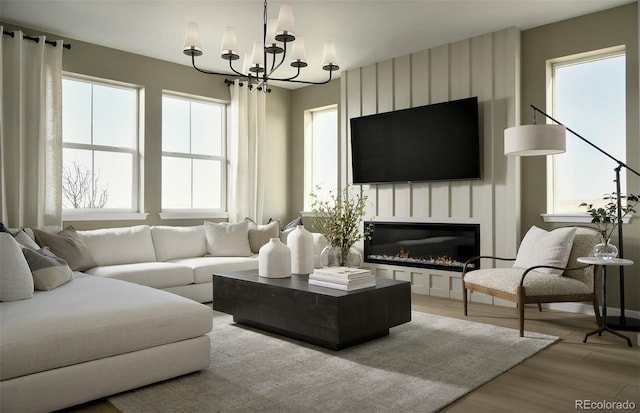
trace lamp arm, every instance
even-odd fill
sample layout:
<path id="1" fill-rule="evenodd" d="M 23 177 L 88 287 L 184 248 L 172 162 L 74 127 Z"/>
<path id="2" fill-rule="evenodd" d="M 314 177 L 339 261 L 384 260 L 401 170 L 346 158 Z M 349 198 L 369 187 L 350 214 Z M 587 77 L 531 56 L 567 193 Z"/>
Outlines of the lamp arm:
<path id="1" fill-rule="evenodd" d="M 543 115 L 557 124 L 563 126 L 565 126 L 566 130 L 570 132 L 577 137 L 603 154 L 611 159 L 619 165 L 625 168 L 635 174 L 635 175 L 640 176 L 640 173 L 616 158 L 599 147 L 585 138 L 562 123 L 538 108 L 531 103 L 531 108 L 536 111 Z"/>

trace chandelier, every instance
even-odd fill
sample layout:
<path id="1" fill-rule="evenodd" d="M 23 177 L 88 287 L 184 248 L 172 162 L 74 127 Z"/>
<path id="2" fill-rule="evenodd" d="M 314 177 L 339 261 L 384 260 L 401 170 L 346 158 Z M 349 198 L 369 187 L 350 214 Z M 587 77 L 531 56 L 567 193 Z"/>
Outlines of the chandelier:
<path id="1" fill-rule="evenodd" d="M 188 22 L 183 53 L 191 57 L 193 68 L 202 73 L 208 74 L 233 76 L 247 81 L 249 89 L 261 91 L 267 93 L 271 91 L 268 86 L 271 81 L 291 82 L 316 85 L 325 84 L 332 80 L 332 73 L 338 70 L 335 43 L 331 41 L 325 41 L 322 60 L 322 68 L 329 73 L 328 79 L 320 82 L 297 80 L 302 68 L 307 67 L 304 42 L 302 38 L 296 38 L 294 31 L 294 22 L 292 10 L 290 4 L 282 4 L 277 19 L 267 19 L 267 1 L 265 1 L 263 15 L 263 37 L 262 42 L 255 42 L 251 55 L 245 53 L 244 66 L 240 71 L 234 67 L 234 62 L 240 59 L 237 49 L 237 39 L 234 27 L 225 27 L 221 50 L 221 58 L 228 61 L 231 73 L 224 73 L 206 70 L 196 67 L 195 58 L 203 54 L 200 38 L 198 24 L 194 22 Z M 288 51 L 290 54 L 290 66 L 296 69 L 296 73 L 292 76 L 279 78 L 274 76 L 274 72 L 282 66 L 286 59 Z M 225 79 L 225 83 L 230 84 L 234 82 Z"/>

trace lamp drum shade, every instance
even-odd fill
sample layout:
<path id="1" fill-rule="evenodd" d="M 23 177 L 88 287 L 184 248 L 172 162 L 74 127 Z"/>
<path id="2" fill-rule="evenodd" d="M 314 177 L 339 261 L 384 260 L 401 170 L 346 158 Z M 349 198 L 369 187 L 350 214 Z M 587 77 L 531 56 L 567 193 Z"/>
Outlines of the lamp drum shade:
<path id="1" fill-rule="evenodd" d="M 558 154 L 566 151 L 566 129 L 564 125 L 546 124 L 535 124 L 531 125 L 523 125 L 509 128 L 504 130 L 504 154 L 510 156 L 536 156 Z"/>

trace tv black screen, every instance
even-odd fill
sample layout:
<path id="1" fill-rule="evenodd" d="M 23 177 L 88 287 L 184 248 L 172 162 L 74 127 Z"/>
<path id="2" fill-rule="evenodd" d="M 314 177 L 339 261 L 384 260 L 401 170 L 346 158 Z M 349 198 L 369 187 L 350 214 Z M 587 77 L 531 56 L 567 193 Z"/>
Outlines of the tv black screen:
<path id="1" fill-rule="evenodd" d="M 480 179 L 480 148 L 478 106 L 477 96 L 463 99 L 354 118 L 350 120 L 353 176 L 353 184 L 431 181 L 466 180 Z"/>

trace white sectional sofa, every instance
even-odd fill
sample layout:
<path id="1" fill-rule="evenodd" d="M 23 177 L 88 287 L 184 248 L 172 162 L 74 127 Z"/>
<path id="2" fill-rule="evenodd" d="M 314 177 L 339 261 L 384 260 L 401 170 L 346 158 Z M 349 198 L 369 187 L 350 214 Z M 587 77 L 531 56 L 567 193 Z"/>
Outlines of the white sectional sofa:
<path id="1" fill-rule="evenodd" d="M 217 271 L 238 271 L 258 268 L 258 255 L 249 251 L 243 251 L 244 256 L 212 256 L 208 251 L 204 225 L 190 227 L 142 226 L 84 231 L 77 231 L 80 238 L 87 246 L 97 266 L 82 272 L 94 276 L 118 279 L 168 291 L 203 303 L 212 301 L 212 274 Z M 271 233 L 279 237 L 279 229 L 274 225 L 275 231 Z"/>
<path id="2" fill-rule="evenodd" d="M 118 280 L 76 274 L 73 280 L 51 291 L 36 291 L 31 299 L 0 303 L 0 412 L 43 412 L 57 410 L 202 369 L 207 368 L 210 361 L 210 335 L 213 312 L 209 307 L 170 293 Z"/>
<path id="3" fill-rule="evenodd" d="M 55 228 L 15 231 L 11 235 L 0 232 L 0 412 L 37 412 L 61 409 L 208 367 L 210 358 L 210 340 L 215 340 L 215 332 L 211 332 L 213 311 L 202 303 L 212 301 L 212 274 L 216 271 L 231 271 L 258 268 L 258 249 L 272 237 L 279 236 L 286 242 L 287 233 L 281 233 L 277 223 L 261 226 L 246 222 L 235 224 L 206 224 L 192 227 L 141 226 L 83 231 Z M 24 258 L 44 250 L 43 245 L 66 260 L 51 257 L 41 272 Z M 326 241 L 321 235 L 314 234 L 316 261 Z M 18 241 L 30 252 L 22 253 Z"/>

